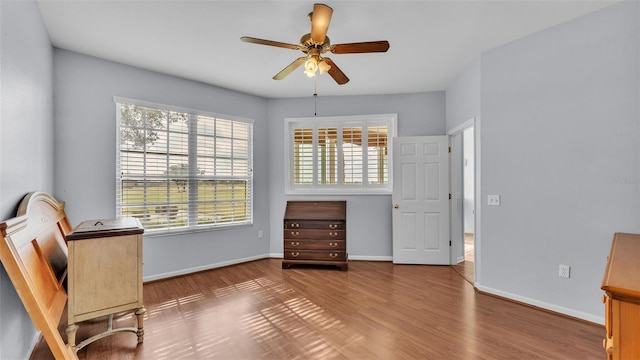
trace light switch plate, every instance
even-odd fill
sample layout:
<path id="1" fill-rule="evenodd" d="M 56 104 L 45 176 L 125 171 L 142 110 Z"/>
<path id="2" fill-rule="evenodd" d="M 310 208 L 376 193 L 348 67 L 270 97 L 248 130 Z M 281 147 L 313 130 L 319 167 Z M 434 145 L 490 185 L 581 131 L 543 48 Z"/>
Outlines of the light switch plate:
<path id="1" fill-rule="evenodd" d="M 500 204 L 500 195 L 488 195 L 488 205 L 493 206 L 499 206 Z"/>

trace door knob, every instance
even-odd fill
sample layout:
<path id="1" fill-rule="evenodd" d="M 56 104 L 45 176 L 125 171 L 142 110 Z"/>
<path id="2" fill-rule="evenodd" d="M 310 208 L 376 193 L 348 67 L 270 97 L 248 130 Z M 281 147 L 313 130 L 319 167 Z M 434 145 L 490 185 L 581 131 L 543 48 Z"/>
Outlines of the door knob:
<path id="1" fill-rule="evenodd" d="M 399 204 L 396 203 L 394 206 L 395 209 L 398 209 L 399 208 Z"/>

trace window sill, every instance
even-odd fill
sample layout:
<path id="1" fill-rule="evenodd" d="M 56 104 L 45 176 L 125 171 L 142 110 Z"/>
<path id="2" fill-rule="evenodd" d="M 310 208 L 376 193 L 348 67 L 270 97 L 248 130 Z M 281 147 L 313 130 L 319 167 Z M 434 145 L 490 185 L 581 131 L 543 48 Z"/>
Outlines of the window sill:
<path id="1" fill-rule="evenodd" d="M 144 236 L 145 238 L 160 237 L 179 235 L 192 234 L 196 233 L 217 231 L 224 230 L 228 230 L 250 226 L 254 226 L 252 222 L 229 225 L 205 226 L 193 228 L 166 229 L 153 229 L 145 230 Z"/>
<path id="2" fill-rule="evenodd" d="M 315 188 L 317 189 L 290 189 L 286 190 L 285 195 L 309 195 L 320 196 L 353 195 L 358 196 L 362 195 L 367 196 L 388 195 L 392 195 L 392 191 L 388 189 L 383 189 L 377 190 L 373 189 L 359 190 L 345 188 L 337 189 L 326 190 L 322 190 Z"/>

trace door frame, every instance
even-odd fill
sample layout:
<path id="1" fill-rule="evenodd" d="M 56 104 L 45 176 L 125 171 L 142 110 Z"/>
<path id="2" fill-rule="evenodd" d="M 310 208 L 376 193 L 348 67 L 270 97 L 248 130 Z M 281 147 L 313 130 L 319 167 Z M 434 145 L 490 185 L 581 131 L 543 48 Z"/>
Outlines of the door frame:
<path id="1" fill-rule="evenodd" d="M 474 271 L 475 283 L 480 283 L 481 245 L 481 224 L 480 222 L 482 203 L 478 200 L 482 199 L 480 188 L 480 171 L 481 167 L 480 162 L 480 122 L 478 117 L 472 117 L 472 118 L 455 127 L 447 132 L 450 145 L 452 136 L 460 135 L 469 128 L 473 126 L 474 150 L 474 203 L 474 254 Z M 462 227 L 462 237 L 459 239 L 452 239 L 452 242 L 457 242 L 456 246 L 461 246 L 464 250 L 464 214 L 462 218 L 458 220 Z M 450 225 L 452 228 L 455 221 L 454 216 L 460 216 L 453 213 L 453 206 L 450 206 L 451 211 L 450 218 Z M 451 264 L 456 264 L 455 254 L 451 250 Z M 452 192 L 454 188 L 453 177 L 450 175 L 450 188 Z M 449 233 L 454 234 L 453 229 L 451 228 Z M 454 164 L 450 164 L 450 169 L 453 169 Z"/>

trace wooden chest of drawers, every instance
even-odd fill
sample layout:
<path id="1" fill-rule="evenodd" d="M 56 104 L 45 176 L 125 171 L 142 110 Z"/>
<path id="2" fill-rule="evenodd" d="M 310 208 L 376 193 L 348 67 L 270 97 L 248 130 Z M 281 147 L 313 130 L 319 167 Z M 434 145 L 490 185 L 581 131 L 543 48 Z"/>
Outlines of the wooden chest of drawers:
<path id="1" fill-rule="evenodd" d="M 284 217 L 284 258 L 282 268 L 288 268 L 292 265 L 302 264 L 335 265 L 345 272 L 348 268 L 348 259 L 346 239 L 346 201 L 288 201 Z"/>
<path id="2" fill-rule="evenodd" d="M 602 299 L 605 304 L 605 326 L 606 336 L 603 343 L 608 359 L 640 359 L 640 234 L 615 233 L 601 288 L 606 292 Z"/>

